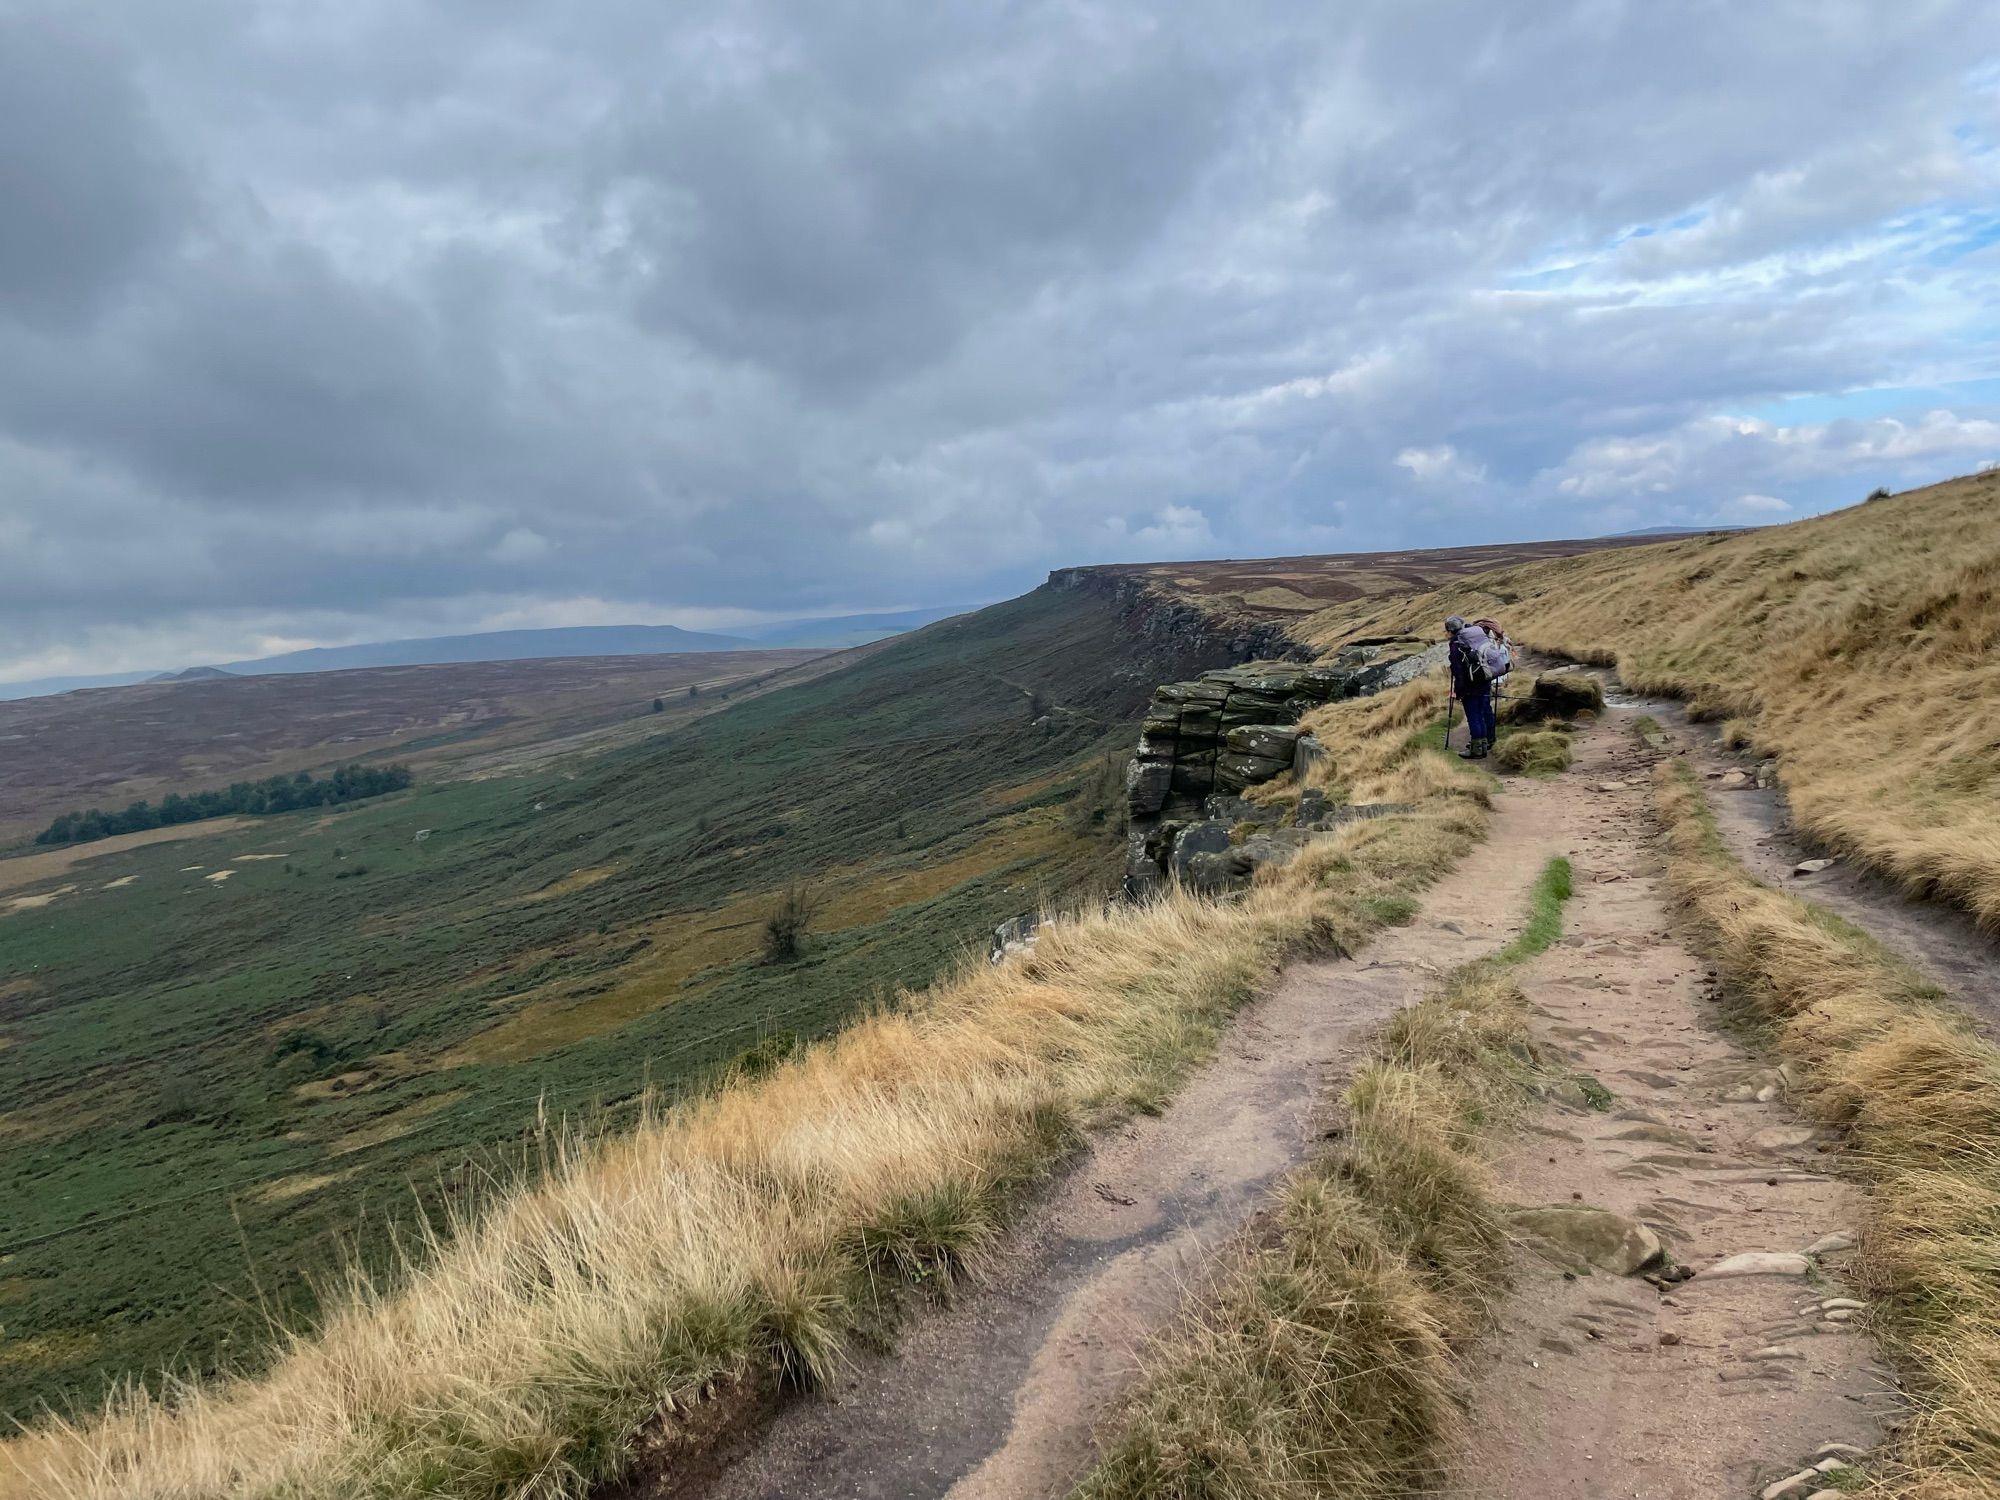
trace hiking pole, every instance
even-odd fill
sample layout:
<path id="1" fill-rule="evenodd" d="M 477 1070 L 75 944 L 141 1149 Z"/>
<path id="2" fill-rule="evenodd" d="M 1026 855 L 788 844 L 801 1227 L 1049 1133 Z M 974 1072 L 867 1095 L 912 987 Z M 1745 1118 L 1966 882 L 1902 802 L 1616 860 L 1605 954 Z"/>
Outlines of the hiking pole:
<path id="1" fill-rule="evenodd" d="M 1449 750 L 1449 738 L 1452 727 L 1456 696 L 1455 684 L 1448 693 L 1447 706 L 1447 719 L 1444 731 L 1444 741 L 1443 746 L 1444 750 Z"/>

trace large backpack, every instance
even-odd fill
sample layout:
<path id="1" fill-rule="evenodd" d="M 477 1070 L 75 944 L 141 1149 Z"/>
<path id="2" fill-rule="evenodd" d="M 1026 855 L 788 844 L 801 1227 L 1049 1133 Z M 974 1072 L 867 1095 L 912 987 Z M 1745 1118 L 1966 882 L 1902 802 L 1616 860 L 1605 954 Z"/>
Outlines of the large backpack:
<path id="1" fill-rule="evenodd" d="M 1495 642 L 1479 625 L 1467 625 L 1458 632 L 1456 643 L 1468 682 L 1475 689 L 1486 688 L 1497 676 L 1492 670 L 1490 653 Z"/>
<path id="2" fill-rule="evenodd" d="M 1511 647 L 1499 626 L 1491 621 L 1482 620 L 1478 622 L 1479 627 L 1486 632 L 1487 641 L 1481 652 L 1489 675 L 1495 681 L 1509 674 L 1513 664 Z"/>

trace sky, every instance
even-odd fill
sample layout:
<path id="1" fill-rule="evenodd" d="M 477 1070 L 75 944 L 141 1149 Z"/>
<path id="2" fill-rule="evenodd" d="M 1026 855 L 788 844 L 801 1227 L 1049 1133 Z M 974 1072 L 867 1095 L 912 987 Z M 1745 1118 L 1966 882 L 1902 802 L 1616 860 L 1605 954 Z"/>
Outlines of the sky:
<path id="1" fill-rule="evenodd" d="M 1049 568 L 1097 561 L 1349 551 L 1790 519 L 2000 461 L 2000 6 L 1944 0 L 1632 0 L 1232 0 L 892 3 L 855 0 L 0 0 L 0 680 L 183 665 L 318 644 L 524 626 L 640 622 L 718 629 L 771 617 L 979 602 L 1031 588 Z"/>

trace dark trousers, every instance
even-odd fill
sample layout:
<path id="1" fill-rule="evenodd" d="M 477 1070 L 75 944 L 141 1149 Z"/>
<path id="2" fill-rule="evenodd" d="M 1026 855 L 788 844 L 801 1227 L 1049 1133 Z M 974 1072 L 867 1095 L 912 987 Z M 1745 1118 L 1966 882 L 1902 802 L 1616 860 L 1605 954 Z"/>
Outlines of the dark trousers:
<path id="1" fill-rule="evenodd" d="M 1490 685 L 1473 688 L 1461 687 L 1460 691 L 1466 714 L 1470 738 L 1491 742 L 1495 737 L 1496 725 Z"/>

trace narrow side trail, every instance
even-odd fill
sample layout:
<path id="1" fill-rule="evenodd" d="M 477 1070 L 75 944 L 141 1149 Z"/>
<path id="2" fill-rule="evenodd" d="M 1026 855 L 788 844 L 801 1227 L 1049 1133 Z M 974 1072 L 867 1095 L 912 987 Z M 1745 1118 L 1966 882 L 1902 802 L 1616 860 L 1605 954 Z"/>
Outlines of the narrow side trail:
<path id="1" fill-rule="evenodd" d="M 1543 1102 L 1495 1167 L 1501 1197 L 1525 1207 L 1587 1204 L 1638 1219 L 1661 1239 L 1674 1260 L 1699 1272 L 1746 1252 L 1779 1252 L 1783 1272 L 1697 1278 L 1665 1289 L 1636 1277 L 1570 1272 L 1526 1234 L 1515 1250 L 1515 1284 L 1495 1335 L 1475 1358 L 1475 1393 L 1446 1493 L 1469 1500 L 1751 1496 L 1843 1444 L 1860 1451 L 1876 1446 L 1899 1403 L 1864 1334 L 1865 1309 L 1841 1290 L 1842 1240 L 1858 1220 L 1858 1193 L 1833 1175 L 1835 1140 L 1803 1123 L 1785 1106 L 1786 1078 L 1724 1030 L 1706 965 L 1671 934 L 1649 792 L 1656 758 L 1632 730 L 1638 710 L 1620 706 L 1577 738 L 1578 760 L 1569 773 L 1509 798 L 1535 806 L 1537 826 L 1571 856 L 1576 878 L 1565 939 L 1523 972 L 1539 1040 L 1567 1059 L 1580 1084 Z M 1588 1078 L 1610 1092 L 1592 1109 Z M 1822 1487 L 1801 1481 L 1800 1498 Z"/>
<path id="2" fill-rule="evenodd" d="M 1736 786 L 1726 780 L 1732 771 L 1753 772 L 1759 757 L 1727 751 L 1715 726 L 1690 722 L 1683 703 L 1630 696 L 1609 670 L 1593 671 L 1614 704 L 1655 719 L 1673 752 L 1686 756 L 1699 766 L 1724 842 L 1736 859 L 1761 881 L 1811 900 L 1860 927 L 1916 966 L 1932 982 L 1952 992 L 1990 1036 L 2000 1029 L 2000 938 L 1982 931 L 1963 910 L 1907 895 L 1883 879 L 1845 860 L 1804 876 L 1796 873 L 1799 864 L 1827 852 L 1795 831 L 1780 787 Z"/>
<path id="3" fill-rule="evenodd" d="M 1357 958 L 1297 964 L 1239 1018 L 1215 1056 L 1163 1112 L 1101 1137 L 1026 1215 L 978 1284 L 959 1293 L 950 1308 L 920 1318 L 894 1355 L 859 1363 L 826 1392 L 782 1410 L 767 1432 L 701 1488 L 673 1490 L 727 1500 L 873 1497 L 877 1500 L 1034 1500 L 1067 1494 L 1095 1460 L 1091 1429 L 1129 1384 L 1143 1340 L 1163 1328 L 1221 1244 L 1248 1224 L 1286 1171 L 1300 1163 L 1324 1126 L 1315 1112 L 1340 1091 L 1375 1027 L 1392 1012 L 1421 998 L 1448 968 L 1501 946 L 1517 928 L 1533 878 L 1559 845 L 1542 812 L 1535 797 L 1503 795 L 1490 837 L 1430 892 L 1414 924 L 1378 934 Z"/>

